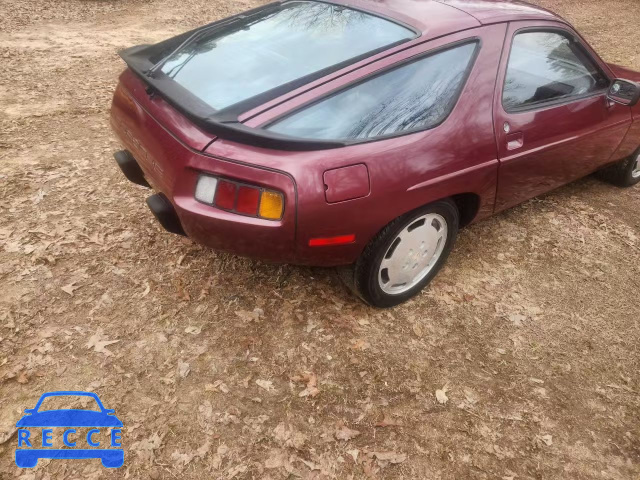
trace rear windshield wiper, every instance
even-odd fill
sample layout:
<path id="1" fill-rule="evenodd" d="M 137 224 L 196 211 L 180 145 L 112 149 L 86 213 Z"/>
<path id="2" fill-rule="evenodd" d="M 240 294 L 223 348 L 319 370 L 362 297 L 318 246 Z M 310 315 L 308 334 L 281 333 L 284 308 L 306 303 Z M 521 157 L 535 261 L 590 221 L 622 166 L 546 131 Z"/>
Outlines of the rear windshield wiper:
<path id="1" fill-rule="evenodd" d="M 219 29 L 230 25 L 247 17 L 243 15 L 231 19 L 227 22 L 207 26 L 198 30 L 193 33 L 179 45 L 167 55 L 159 61 L 153 65 L 150 69 L 145 72 L 145 75 L 150 78 L 154 78 L 155 74 L 161 69 L 168 60 L 207 33 L 212 33 Z"/>
<path id="2" fill-rule="evenodd" d="M 241 14 L 224 21 L 203 27 L 194 32 L 166 56 L 156 63 L 148 70 L 144 72 L 147 77 L 154 78 L 156 74 L 164 65 L 168 60 L 206 34 L 214 33 L 219 30 L 222 30 L 238 22 L 254 16 L 259 16 L 259 21 L 265 13 L 266 8 L 260 9 L 260 10 L 260 11 L 250 15 Z M 281 9 L 281 4 L 272 4 L 268 11 Z M 254 22 L 248 22 L 243 26 L 243 30 L 249 28 Z"/>

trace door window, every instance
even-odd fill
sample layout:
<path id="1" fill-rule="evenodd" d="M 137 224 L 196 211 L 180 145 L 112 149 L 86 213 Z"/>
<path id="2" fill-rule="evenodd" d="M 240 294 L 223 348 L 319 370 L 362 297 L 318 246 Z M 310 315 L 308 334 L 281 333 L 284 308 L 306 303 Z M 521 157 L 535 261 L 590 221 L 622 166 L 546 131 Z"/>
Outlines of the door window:
<path id="1" fill-rule="evenodd" d="M 579 43 L 568 36 L 558 32 L 536 31 L 517 34 L 514 38 L 508 65 L 503 95 L 503 106 L 507 112 L 532 108 L 552 102 L 563 101 L 597 92 L 608 87 L 609 83 L 608 79 Z"/>

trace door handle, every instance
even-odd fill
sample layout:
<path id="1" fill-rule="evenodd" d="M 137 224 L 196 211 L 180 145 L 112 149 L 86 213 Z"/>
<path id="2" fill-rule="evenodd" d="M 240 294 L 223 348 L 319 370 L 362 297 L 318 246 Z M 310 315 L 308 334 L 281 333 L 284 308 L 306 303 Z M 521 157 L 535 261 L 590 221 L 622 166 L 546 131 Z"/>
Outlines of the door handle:
<path id="1" fill-rule="evenodd" d="M 517 132 L 511 133 L 506 135 L 507 149 L 511 151 L 519 149 L 523 147 L 524 143 L 524 136 L 523 132 Z"/>

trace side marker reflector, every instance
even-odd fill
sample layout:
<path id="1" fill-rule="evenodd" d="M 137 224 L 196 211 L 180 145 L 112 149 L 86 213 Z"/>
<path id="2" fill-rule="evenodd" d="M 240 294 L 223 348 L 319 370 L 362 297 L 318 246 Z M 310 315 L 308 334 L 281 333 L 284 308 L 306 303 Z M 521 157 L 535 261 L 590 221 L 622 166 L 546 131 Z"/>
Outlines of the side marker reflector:
<path id="1" fill-rule="evenodd" d="M 332 237 L 318 238 L 313 238 L 309 240 L 309 246 L 314 247 L 320 246 L 341 245 L 345 244 L 354 243 L 356 238 L 355 234 L 350 234 L 348 235 L 344 235 Z"/>

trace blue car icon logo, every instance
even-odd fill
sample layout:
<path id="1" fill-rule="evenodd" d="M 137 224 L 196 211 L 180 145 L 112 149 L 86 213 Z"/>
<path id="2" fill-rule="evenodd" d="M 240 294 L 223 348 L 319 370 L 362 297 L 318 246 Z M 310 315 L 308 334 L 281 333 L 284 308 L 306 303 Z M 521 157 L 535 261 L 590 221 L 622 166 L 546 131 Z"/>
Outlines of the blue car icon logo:
<path id="1" fill-rule="evenodd" d="M 18 432 L 18 447 L 15 452 L 15 462 L 18 467 L 25 468 L 35 467 L 39 459 L 77 459 L 100 458 L 103 466 L 109 468 L 118 468 L 124 464 L 124 452 L 121 446 L 121 432 L 122 422 L 116 417 L 114 409 L 106 409 L 96 394 L 92 392 L 74 391 L 58 391 L 43 394 L 33 409 L 25 409 L 26 414 L 17 422 Z M 100 410 L 69 409 L 40 410 L 43 402 L 46 398 L 59 396 L 88 397 L 94 399 Z M 61 440 L 66 448 L 53 448 L 53 429 L 58 427 L 64 428 Z M 110 429 L 110 435 L 106 439 L 101 436 L 100 428 Z M 41 437 L 41 448 L 37 448 L 38 434 L 36 430 L 42 428 Z M 87 430 L 86 435 L 80 434 L 77 429 Z M 111 448 L 104 448 L 107 444 Z M 84 448 L 84 442 L 88 448 Z"/>

